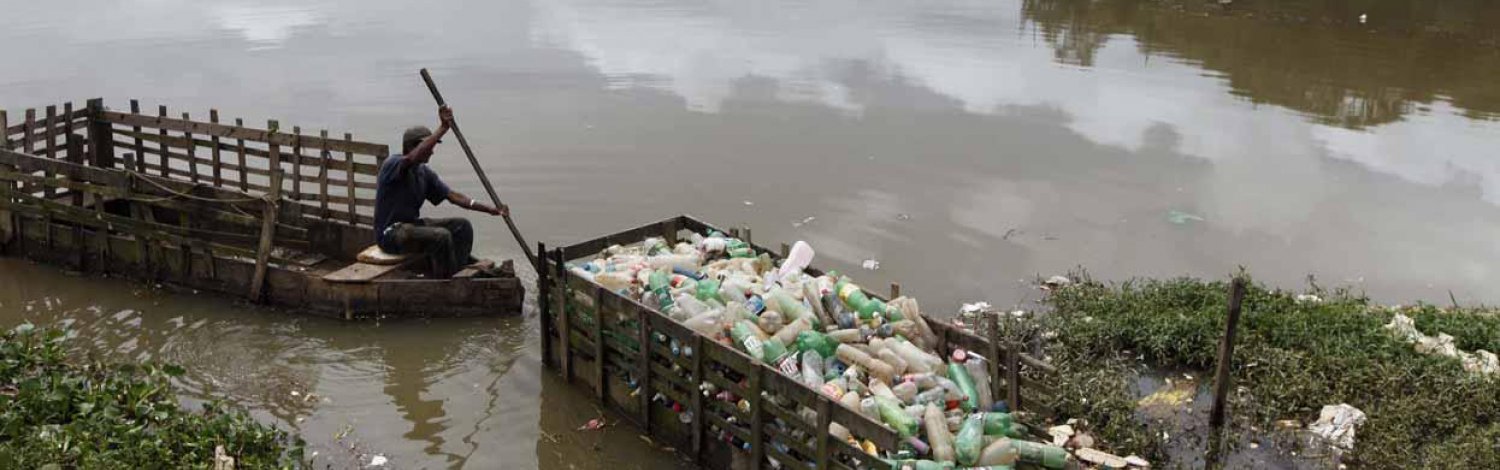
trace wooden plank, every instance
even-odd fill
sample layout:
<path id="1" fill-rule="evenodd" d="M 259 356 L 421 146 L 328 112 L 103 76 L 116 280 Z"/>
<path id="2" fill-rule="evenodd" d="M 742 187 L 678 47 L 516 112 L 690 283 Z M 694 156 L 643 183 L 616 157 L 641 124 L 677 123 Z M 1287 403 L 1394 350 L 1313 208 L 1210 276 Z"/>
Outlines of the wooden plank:
<path id="1" fill-rule="evenodd" d="M 536 299 L 541 323 L 541 341 L 542 361 L 545 368 L 552 369 L 555 365 L 552 336 L 554 332 L 553 318 L 549 280 L 551 270 L 548 264 L 547 251 L 545 242 L 539 242 L 537 251 L 540 255 L 533 267 L 537 275 Z"/>
<path id="2" fill-rule="evenodd" d="M 115 168 L 115 157 L 113 133 L 113 127 L 108 123 L 91 118 L 104 110 L 103 99 L 95 98 L 87 101 L 87 113 L 90 117 L 88 121 L 87 134 L 89 144 L 90 164 L 100 168 Z"/>
<path id="3" fill-rule="evenodd" d="M 10 133 L 8 125 L 8 112 L 4 109 L 0 109 L 0 150 L 10 150 Z"/>
<path id="4" fill-rule="evenodd" d="M 346 192 L 348 201 L 346 210 L 349 215 L 349 222 L 352 224 L 357 223 L 355 219 L 356 209 L 354 202 L 356 198 L 356 176 L 354 157 L 353 152 L 345 151 L 344 154 Z M 344 133 L 344 142 L 353 142 L 352 134 Z"/>
<path id="5" fill-rule="evenodd" d="M 33 136 L 36 125 L 36 109 L 27 109 L 25 112 L 25 119 L 22 125 L 23 126 L 22 147 L 24 153 L 29 154 L 34 154 Z"/>
<path id="6" fill-rule="evenodd" d="M 759 366 L 748 374 L 748 388 L 749 396 L 744 398 L 750 403 L 751 461 L 751 470 L 758 470 L 763 468 L 766 452 L 764 438 L 764 420 L 765 412 L 763 404 L 762 383 L 765 373 L 776 373 L 767 367 Z"/>
<path id="7" fill-rule="evenodd" d="M 222 187 L 223 183 L 222 176 L 222 168 L 221 145 L 220 136 L 214 134 L 211 139 L 212 180 L 214 186 Z M 220 119 L 218 109 L 210 109 L 210 122 L 213 124 L 218 124 Z"/>
<path id="8" fill-rule="evenodd" d="M 261 231 L 259 246 L 256 252 L 256 265 L 250 286 L 249 297 L 252 302 L 260 302 L 263 297 L 263 290 L 267 267 L 271 253 L 274 229 L 278 215 L 275 202 L 280 202 L 281 175 L 278 171 L 271 175 L 271 187 L 267 203 L 263 212 L 264 222 Z"/>
<path id="9" fill-rule="evenodd" d="M 297 201 L 302 201 L 302 195 L 301 186 L 302 181 L 303 151 L 303 137 L 299 126 L 293 126 L 293 133 L 294 140 L 292 154 L 293 158 L 289 159 L 292 165 L 292 185 L 290 199 Z"/>
<path id="10" fill-rule="evenodd" d="M 691 452 L 694 463 L 701 465 L 703 458 L 705 423 L 704 398 L 703 393 L 698 393 L 696 389 L 704 380 L 704 371 L 703 362 L 705 342 L 702 335 L 693 335 L 693 365 L 691 371 L 691 384 L 690 388 L 692 392 L 691 408 L 693 415 L 691 438 L 692 445 Z M 560 255 L 562 250 L 556 251 Z"/>
<path id="11" fill-rule="evenodd" d="M 328 169 L 328 164 L 329 152 L 327 148 L 328 134 L 328 130 L 320 130 L 320 136 L 322 140 L 320 144 L 319 156 L 317 159 L 319 171 L 318 179 L 319 185 L 319 195 L 322 196 L 319 200 L 322 209 L 325 213 L 324 218 L 327 218 L 329 189 Z"/>
<path id="12" fill-rule="evenodd" d="M 246 151 L 245 140 L 242 138 L 237 138 L 235 148 L 237 156 L 238 179 L 241 191 L 248 192 L 248 180 L 246 172 L 248 168 L 246 160 Z M 235 118 L 235 128 L 243 128 L 243 118 Z"/>
<path id="13" fill-rule="evenodd" d="M 160 175 L 170 177 L 169 169 L 170 165 L 167 156 L 170 152 L 167 144 L 168 132 L 167 128 L 163 127 L 158 129 L 159 136 L 158 145 L 158 149 L 160 158 L 159 162 L 161 170 Z M 168 114 L 166 105 L 159 105 L 158 111 L 159 119 L 167 119 Z"/>
<path id="14" fill-rule="evenodd" d="M 604 358 L 607 353 L 604 347 L 604 319 L 606 315 L 606 310 L 603 302 L 606 296 L 614 296 L 606 293 L 605 289 L 595 284 L 592 292 L 593 304 L 595 308 L 594 320 L 591 331 L 591 337 L 595 344 L 596 367 L 595 371 L 596 387 L 596 401 L 602 404 L 608 395 L 607 376 L 604 369 Z"/>
<path id="15" fill-rule="evenodd" d="M 132 126 L 132 132 L 135 136 L 133 142 L 133 147 L 136 157 L 136 171 L 144 173 L 146 171 L 144 166 L 145 162 L 143 141 L 140 136 L 142 131 L 141 126 Z M 131 113 L 137 115 L 141 112 L 138 100 L 131 98 L 130 103 Z"/>
<path id="16" fill-rule="evenodd" d="M 653 332 L 650 326 L 649 316 L 651 312 L 633 304 L 630 308 L 635 314 L 638 326 L 638 347 L 637 368 L 640 377 L 637 377 L 638 395 L 642 426 L 647 435 L 652 435 L 651 402 L 651 397 L 654 396 L 651 378 L 652 374 L 649 366 L 651 361 L 651 346 L 654 342 Z"/>
<path id="17" fill-rule="evenodd" d="M 200 176 L 197 169 L 197 159 L 195 156 L 196 145 L 193 145 L 194 140 L 192 132 L 184 132 L 183 139 L 188 144 L 184 146 L 184 150 L 188 165 L 188 172 L 190 176 L 190 181 L 197 184 Z M 184 121 L 191 121 L 189 113 L 185 112 L 181 114 Z"/>
<path id="18" fill-rule="evenodd" d="M 570 328 L 571 318 L 571 310 L 569 306 L 568 278 L 571 274 L 566 269 L 562 256 L 562 249 L 554 250 L 553 259 L 557 282 L 555 289 L 557 297 L 556 302 L 560 312 L 559 338 L 561 354 L 560 358 L 564 377 L 566 382 L 573 383 L 573 366 Z"/>
<path id="19" fill-rule="evenodd" d="M 55 141 L 56 135 L 52 125 L 55 122 L 57 109 L 55 105 L 50 105 L 46 107 L 46 120 L 44 124 L 46 145 L 45 156 L 49 159 L 56 160 Z M 52 187 L 44 190 L 45 196 L 50 199 L 58 194 Z M 48 232 L 48 243 L 50 247 L 51 242 L 50 229 Z M 52 225 L 49 219 L 48 226 Z M 53 175 L 49 174 L 45 175 L 49 177 Z"/>
<path id="20" fill-rule="evenodd" d="M 29 195 L 13 194 L 12 197 L 22 203 L 8 205 L 11 210 L 33 213 L 39 216 L 52 215 L 59 219 L 90 226 L 107 228 L 129 233 L 139 236 L 145 236 L 174 244 L 185 245 L 242 256 L 253 255 L 253 250 L 190 238 L 178 234 L 180 227 L 135 219 L 105 213 L 102 220 L 91 210 L 60 203 Z"/>
<path id="21" fill-rule="evenodd" d="M 107 111 L 103 116 L 108 122 L 132 126 L 142 126 L 182 132 L 190 132 L 207 135 L 217 135 L 223 138 L 243 139 L 248 141 L 287 146 L 295 145 L 297 139 L 293 135 L 278 132 L 276 126 L 272 126 L 265 130 L 173 119 L 163 116 L 156 118 Z M 347 142 L 336 140 L 329 140 L 326 147 L 334 151 L 346 151 L 381 158 L 389 153 L 387 145 L 355 141 Z M 323 142 L 317 142 L 310 136 L 301 140 L 304 145 L 321 146 Z"/>
<path id="22" fill-rule="evenodd" d="M 322 276 L 322 280 L 332 283 L 368 283 L 377 278 L 401 268 L 411 262 L 409 260 L 402 263 L 387 265 L 379 265 L 356 262 L 334 272 Z"/>
<path id="23" fill-rule="evenodd" d="M 829 468 L 830 444 L 831 437 L 828 431 L 832 422 L 831 407 L 832 400 L 820 393 L 816 401 L 815 410 L 817 416 L 816 433 L 815 467 L 821 470 Z"/>

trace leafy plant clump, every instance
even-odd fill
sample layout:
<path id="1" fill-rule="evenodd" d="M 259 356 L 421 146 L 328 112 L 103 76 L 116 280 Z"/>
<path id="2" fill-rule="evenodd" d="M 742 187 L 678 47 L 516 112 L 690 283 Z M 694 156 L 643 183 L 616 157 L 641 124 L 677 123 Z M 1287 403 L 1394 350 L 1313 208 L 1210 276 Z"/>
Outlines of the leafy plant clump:
<path id="1" fill-rule="evenodd" d="M 179 407 L 169 379 L 184 373 L 180 367 L 168 365 L 117 365 L 73 360 L 66 349 L 65 331 L 22 325 L 0 336 L 0 468 L 208 468 L 214 464 L 216 448 L 222 446 L 224 454 L 235 459 L 236 468 L 290 468 L 302 466 L 302 442 L 280 430 L 257 423 L 246 414 L 215 403 L 206 404 L 200 414 Z"/>
<path id="2" fill-rule="evenodd" d="M 1233 384 L 1240 389 L 1229 401 L 1232 414 L 1242 424 L 1270 430 L 1277 420 L 1315 421 L 1323 405 L 1347 403 L 1366 412 L 1369 420 L 1357 429 L 1355 448 L 1344 455 L 1344 462 L 1366 468 L 1500 468 L 1500 378 L 1466 372 L 1457 360 L 1420 353 L 1382 328 L 1397 311 L 1412 317 L 1424 334 L 1452 334 L 1459 348 L 1497 350 L 1500 345 L 1500 316 L 1485 310 L 1421 306 L 1396 308 L 1372 305 L 1367 298 L 1344 291 L 1313 293 L 1327 298 L 1297 300 L 1296 294 L 1251 284 L 1245 296 L 1232 367 Z M 1162 443 L 1133 420 L 1131 380 L 1107 377 L 1131 371 L 1121 364 L 1139 357 L 1155 367 L 1213 370 L 1229 297 L 1227 283 L 1191 279 L 1145 280 L 1108 285 L 1086 280 L 1053 292 L 1046 301 L 1054 311 L 1042 316 L 1034 327 L 1056 333 L 1045 345 L 1063 373 L 1058 409 L 1097 422 L 1105 443 L 1131 442 L 1154 455 Z"/>

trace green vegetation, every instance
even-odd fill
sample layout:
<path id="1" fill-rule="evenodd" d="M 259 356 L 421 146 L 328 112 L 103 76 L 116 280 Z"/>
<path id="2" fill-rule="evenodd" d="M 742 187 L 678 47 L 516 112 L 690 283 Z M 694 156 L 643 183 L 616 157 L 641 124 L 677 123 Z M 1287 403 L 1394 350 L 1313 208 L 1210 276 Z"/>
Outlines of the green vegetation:
<path id="1" fill-rule="evenodd" d="M 1233 364 L 1234 384 L 1241 389 L 1230 399 L 1231 420 L 1240 427 L 1272 428 L 1274 421 L 1293 419 L 1312 423 L 1323 405 L 1347 403 L 1365 411 L 1369 420 L 1358 428 L 1355 449 L 1345 454 L 1344 463 L 1365 468 L 1500 468 L 1500 377 L 1483 377 L 1464 371 L 1457 360 L 1417 353 L 1412 346 L 1396 339 L 1382 327 L 1398 311 L 1412 317 L 1425 334 L 1449 333 L 1463 350 L 1500 350 L 1500 315 L 1481 309 L 1447 309 L 1425 306 L 1396 309 L 1373 305 L 1368 299 L 1345 291 L 1327 292 L 1314 288 L 1324 301 L 1297 302 L 1295 294 L 1252 284 L 1247 291 Z M 1136 421 L 1135 373 L 1141 359 L 1155 367 L 1212 370 L 1227 308 L 1227 283 L 1185 279 L 1136 281 L 1110 286 L 1085 279 L 1079 284 L 1053 292 L 1047 301 L 1054 310 L 1024 329 L 1031 336 L 1046 330 L 1057 333 L 1045 346 L 1062 373 L 1057 405 L 1064 416 L 1086 417 L 1110 447 L 1162 460 L 1164 444 L 1159 434 Z"/>
<path id="2" fill-rule="evenodd" d="M 184 372 L 172 365 L 117 365 L 78 361 L 69 357 L 65 331 L 22 325 L 0 336 L 0 468 L 207 468 L 213 465 L 216 446 L 223 446 L 226 454 L 236 459 L 236 468 L 288 468 L 301 466 L 302 443 L 277 429 L 256 423 L 244 413 L 211 402 L 200 414 L 180 409 L 169 379 Z"/>

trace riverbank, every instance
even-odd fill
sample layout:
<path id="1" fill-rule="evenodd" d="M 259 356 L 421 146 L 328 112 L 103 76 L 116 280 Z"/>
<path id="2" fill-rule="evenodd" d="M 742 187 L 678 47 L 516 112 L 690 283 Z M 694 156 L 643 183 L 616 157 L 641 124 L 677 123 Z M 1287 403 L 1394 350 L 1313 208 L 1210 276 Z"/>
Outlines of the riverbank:
<path id="1" fill-rule="evenodd" d="M 1344 465 L 1363 468 L 1500 468 L 1500 374 L 1473 373 L 1454 358 L 1422 353 L 1384 327 L 1399 313 L 1412 318 L 1420 331 L 1429 335 L 1450 334 L 1461 351 L 1500 351 L 1500 317 L 1492 309 L 1425 306 L 1379 306 L 1357 292 L 1314 288 L 1302 294 L 1252 284 L 1246 293 L 1233 362 L 1228 432 L 1222 441 L 1207 439 L 1208 389 L 1223 328 L 1228 294 L 1227 283 L 1192 279 L 1142 280 L 1107 285 L 1082 276 L 1079 282 L 1053 290 L 1043 302 L 1050 311 L 1035 318 L 1009 322 L 1006 333 L 1042 349 L 1061 371 L 1056 405 L 1064 416 L 1082 417 L 1103 442 L 1118 451 L 1139 453 L 1167 465 L 1205 466 L 1209 452 L 1246 462 L 1272 460 L 1301 468 Z M 1335 451 L 1305 431 L 1324 406 L 1346 403 L 1366 413 L 1368 421 L 1357 427 L 1353 449 Z M 1169 407 L 1165 414 L 1151 408 Z"/>
<path id="2" fill-rule="evenodd" d="M 111 364 L 80 358 L 69 346 L 70 335 L 64 330 L 39 329 L 27 322 L 0 336 L 0 468 L 209 468 L 302 468 L 302 441 L 277 428 L 260 424 L 238 409 L 218 403 L 208 403 L 198 412 L 181 407 L 170 379 L 185 372 L 179 366 L 156 364 Z"/>

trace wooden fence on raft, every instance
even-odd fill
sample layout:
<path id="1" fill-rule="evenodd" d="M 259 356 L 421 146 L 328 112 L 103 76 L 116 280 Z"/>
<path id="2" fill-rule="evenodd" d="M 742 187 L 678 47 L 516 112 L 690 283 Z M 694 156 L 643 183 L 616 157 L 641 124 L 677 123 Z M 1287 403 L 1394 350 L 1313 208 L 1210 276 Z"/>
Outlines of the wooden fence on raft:
<path id="1" fill-rule="evenodd" d="M 194 275 L 193 254 L 203 254 L 209 262 L 197 261 L 212 273 L 215 256 L 257 259 L 256 287 L 263 281 L 266 261 L 305 266 L 330 256 L 350 257 L 370 240 L 375 174 L 389 151 L 385 145 L 354 141 L 350 133 L 337 140 L 324 131 L 305 136 L 297 126 L 287 133 L 274 119 L 263 130 L 243 125 L 242 118 L 223 125 L 217 110 L 208 110 L 208 122 L 194 121 L 187 112 L 170 118 L 166 106 L 158 106 L 156 116 L 141 114 L 139 102 L 130 100 L 128 113 L 107 109 L 99 98 L 78 109 L 71 103 L 13 114 L 0 110 L 0 208 L 5 242 L 41 240 L 48 249 L 23 251 L 72 256 L 81 269 L 87 259 L 101 269 L 110 270 L 111 250 L 131 251 L 130 264 L 152 273 L 164 267 L 182 276 Z"/>
<path id="2" fill-rule="evenodd" d="M 545 244 L 538 246 L 542 256 L 538 267 L 544 363 L 570 381 L 588 382 L 598 401 L 623 413 L 657 442 L 669 443 L 700 465 L 728 465 L 729 446 L 711 444 L 725 439 L 708 434 L 710 425 L 745 443 L 751 469 L 761 469 L 769 458 L 788 468 L 875 468 L 881 463 L 860 448 L 828 434 L 830 423 L 838 423 L 859 439 L 871 441 L 881 452 L 895 452 L 902 444 L 895 430 L 842 404 L 734 348 L 703 337 L 652 308 L 608 290 L 566 269 L 566 262 L 595 255 L 610 245 L 639 242 L 648 237 L 661 237 L 674 245 L 684 231 L 738 233 L 748 241 L 749 233 L 719 229 L 689 216 L 680 216 L 547 252 Z M 962 330 L 944 321 L 929 320 L 944 356 L 956 348 L 980 352 L 989 358 L 991 384 L 992 395 L 1024 410 L 1050 417 L 1051 390 L 1042 383 L 1055 369 L 1043 361 Z M 704 382 L 743 398 L 750 405 L 744 409 L 700 392 Z M 653 398 L 660 394 L 694 416 L 687 424 L 676 419 L 671 407 Z M 776 253 L 752 244 L 756 251 L 780 260 L 786 252 Z M 623 384 L 615 378 L 624 374 L 634 378 L 634 384 Z M 810 268 L 806 271 L 816 276 L 823 272 Z"/>

